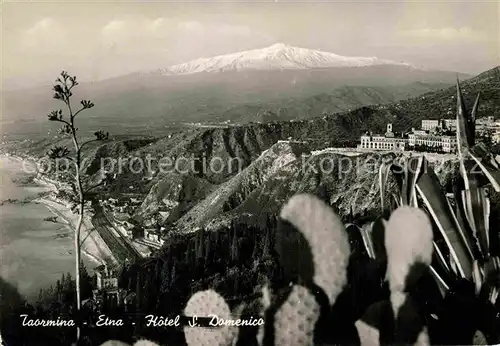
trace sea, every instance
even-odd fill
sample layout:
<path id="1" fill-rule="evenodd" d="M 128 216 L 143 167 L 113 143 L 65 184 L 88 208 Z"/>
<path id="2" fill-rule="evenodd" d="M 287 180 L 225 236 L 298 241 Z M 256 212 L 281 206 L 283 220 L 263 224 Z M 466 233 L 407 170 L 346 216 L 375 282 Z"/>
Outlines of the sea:
<path id="1" fill-rule="evenodd" d="M 54 221 L 45 219 L 54 215 L 45 205 L 31 201 L 49 188 L 37 185 L 28 179 L 32 174 L 30 169 L 19 159 L 1 155 L 0 160 L 0 276 L 7 281 L 17 286 L 18 291 L 28 300 L 33 301 L 38 295 L 40 289 L 55 285 L 56 281 L 61 278 L 62 274 L 69 272 L 74 277 L 75 269 L 72 230 L 59 218 Z M 83 255 L 82 259 L 86 265 L 93 265 Z"/>

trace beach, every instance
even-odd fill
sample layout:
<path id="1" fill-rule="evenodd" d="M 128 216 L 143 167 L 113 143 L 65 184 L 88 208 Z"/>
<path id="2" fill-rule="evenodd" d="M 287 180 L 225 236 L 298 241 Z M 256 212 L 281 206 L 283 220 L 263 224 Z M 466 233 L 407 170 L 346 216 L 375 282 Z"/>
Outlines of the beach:
<path id="1" fill-rule="evenodd" d="M 81 233 L 80 238 L 82 242 L 82 256 L 86 256 L 97 265 L 109 263 L 115 261 L 109 249 L 94 229 L 90 220 L 92 216 L 87 212 L 84 216 L 81 228 Z M 65 222 L 72 238 L 73 238 L 73 233 L 78 221 L 78 214 L 72 212 L 69 205 L 66 204 L 62 201 L 47 197 L 43 197 L 36 200 L 33 202 L 43 204 L 56 216 Z"/>
<path id="2" fill-rule="evenodd" d="M 74 277 L 75 269 L 74 244 L 74 228 L 78 215 L 72 213 L 63 202 L 50 199 L 50 192 L 54 192 L 54 187 L 41 185 L 29 180 L 32 170 L 27 170 L 25 162 L 19 159 L 2 155 L 0 159 L 0 198 L 2 202 L 0 208 L 0 276 L 18 287 L 19 292 L 29 299 L 36 298 L 39 290 L 54 284 L 64 274 L 68 272 Z M 106 246 L 99 243 L 99 237 L 92 235 L 87 238 L 82 249 L 82 260 L 89 271 L 107 259 Z M 87 216 L 82 227 L 82 240 L 92 227 Z"/>

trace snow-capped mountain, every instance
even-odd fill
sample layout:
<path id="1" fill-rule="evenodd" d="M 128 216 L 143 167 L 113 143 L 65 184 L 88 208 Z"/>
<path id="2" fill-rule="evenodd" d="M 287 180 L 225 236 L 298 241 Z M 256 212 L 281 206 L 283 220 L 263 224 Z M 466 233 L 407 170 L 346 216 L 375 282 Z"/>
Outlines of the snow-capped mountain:
<path id="1" fill-rule="evenodd" d="M 216 56 L 209 58 L 201 58 L 160 70 L 161 74 L 191 74 L 203 72 L 218 72 L 236 70 L 259 70 L 310 69 L 340 67 L 362 67 L 380 65 L 394 65 L 412 67 L 412 65 L 405 63 L 371 57 L 350 57 L 338 55 L 333 53 L 310 49 L 296 47 L 281 43 L 278 43 L 265 48 L 243 51 L 235 53 Z"/>

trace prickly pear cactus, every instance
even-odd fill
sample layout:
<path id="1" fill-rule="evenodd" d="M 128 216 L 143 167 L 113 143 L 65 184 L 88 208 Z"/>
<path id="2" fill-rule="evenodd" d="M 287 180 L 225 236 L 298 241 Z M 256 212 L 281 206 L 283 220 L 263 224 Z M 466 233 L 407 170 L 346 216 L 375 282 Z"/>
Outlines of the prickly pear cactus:
<path id="1" fill-rule="evenodd" d="M 279 309 L 274 318 L 275 345 L 301 345 L 306 346 L 313 345 L 314 339 L 314 331 L 316 323 L 320 316 L 320 307 L 314 296 L 310 293 L 308 289 L 298 285 L 294 285 L 290 294 L 284 304 Z"/>
<path id="2" fill-rule="evenodd" d="M 227 321 L 233 319 L 230 308 L 222 296 L 213 290 L 208 290 L 195 293 L 189 300 L 185 309 L 184 314 L 187 316 L 208 317 L 212 315 Z M 187 344 L 193 346 L 224 346 L 231 345 L 236 338 L 238 333 L 238 328 L 234 326 L 222 326 L 219 328 L 193 327 L 188 326 L 184 328 L 184 332 Z"/>
<path id="3" fill-rule="evenodd" d="M 308 242 L 313 256 L 314 268 L 314 281 L 318 286 L 322 288 L 328 297 L 330 304 L 334 303 L 335 299 L 343 289 L 347 281 L 346 270 L 348 263 L 350 251 L 350 247 L 345 228 L 340 219 L 329 206 L 315 196 L 306 194 L 300 194 L 292 197 L 283 208 L 280 215 L 281 218 L 291 223 L 304 237 Z"/>
<path id="4" fill-rule="evenodd" d="M 428 216 L 423 210 L 406 206 L 402 206 L 393 212 L 387 224 L 385 234 L 385 246 L 387 250 L 388 262 L 387 269 L 390 287 L 392 292 L 403 292 L 405 289 L 407 278 L 411 268 L 414 263 L 421 263 L 426 265 L 430 265 L 432 259 L 433 247 L 433 237 L 432 226 Z"/>

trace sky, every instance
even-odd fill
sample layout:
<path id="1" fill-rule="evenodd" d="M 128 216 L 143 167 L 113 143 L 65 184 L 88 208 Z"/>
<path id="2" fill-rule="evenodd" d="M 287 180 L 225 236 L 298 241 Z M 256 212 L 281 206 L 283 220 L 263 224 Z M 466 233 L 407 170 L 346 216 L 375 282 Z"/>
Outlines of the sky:
<path id="1" fill-rule="evenodd" d="M 410 63 L 417 66 L 432 69 L 441 69 L 476 74 L 500 64 L 500 0 L 462 2 L 440 1 L 283 1 L 192 1 L 188 2 L 144 1 L 85 1 L 45 2 L 35 1 L 25 2 L 4 0 L 1 8 L 2 40 L 2 75 L 3 87 L 27 87 L 37 84 L 50 84 L 63 68 L 83 81 L 96 81 L 139 71 L 149 71 L 198 58 L 263 47 L 280 42 L 299 47 L 317 49 L 347 56 L 371 56 Z"/>

